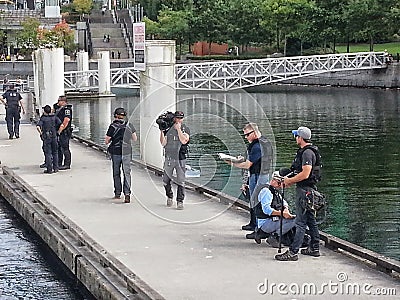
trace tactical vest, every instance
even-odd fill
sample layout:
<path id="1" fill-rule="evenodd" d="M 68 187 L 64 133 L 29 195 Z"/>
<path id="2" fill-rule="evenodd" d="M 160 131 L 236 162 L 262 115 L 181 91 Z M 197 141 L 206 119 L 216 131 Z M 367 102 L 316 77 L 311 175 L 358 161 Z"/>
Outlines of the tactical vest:
<path id="1" fill-rule="evenodd" d="M 312 170 L 309 177 L 306 179 L 297 183 L 300 186 L 307 187 L 311 187 L 315 186 L 315 184 L 321 180 L 321 172 L 322 164 L 321 160 L 322 160 L 317 146 L 311 145 L 306 145 L 305 147 L 298 149 L 296 156 L 292 164 L 291 169 L 293 171 L 295 171 L 295 173 L 300 173 L 302 170 L 302 156 L 305 150 L 309 149 L 312 150 L 315 155 L 316 160 L 314 165 L 312 166 Z"/>
<path id="2" fill-rule="evenodd" d="M 182 144 L 179 138 L 177 130 L 173 127 L 171 127 L 167 132 L 166 134 L 167 142 L 164 148 L 165 150 L 165 156 L 169 158 L 180 160 L 185 160 L 188 152 L 188 145 L 189 141 L 187 144 Z M 182 123 L 181 129 L 183 133 L 188 133 L 187 127 L 183 124 Z"/>
<path id="3" fill-rule="evenodd" d="M 16 90 L 8 90 L 5 95 L 7 100 L 7 108 L 18 108 L 19 104 L 19 102 L 21 98 L 19 94 Z"/>
<path id="4" fill-rule="evenodd" d="M 42 122 L 43 122 L 41 130 L 42 130 L 42 135 L 44 139 L 47 139 L 56 138 L 56 116 L 52 115 L 43 115 L 42 118 Z"/>
<path id="5" fill-rule="evenodd" d="M 253 174 L 258 174 L 262 175 L 269 174 L 272 160 L 273 152 L 272 146 L 269 140 L 263 136 L 262 136 L 257 140 L 256 139 L 255 143 L 249 145 L 248 152 L 251 152 L 252 146 L 253 148 L 256 143 L 260 143 L 261 153 L 261 158 L 252 164 L 252 165 L 249 169 L 250 173 Z"/>
<path id="6" fill-rule="evenodd" d="M 272 186 L 268 184 L 263 184 L 258 186 L 257 186 L 255 192 L 254 190 L 255 195 L 258 199 L 259 194 L 263 188 L 268 188 L 272 194 L 273 198 L 270 207 L 274 209 L 280 211 L 282 207 L 282 203 L 283 201 L 282 196 L 278 190 Z M 263 212 L 262 207 L 261 201 L 258 201 L 257 205 L 254 208 L 256 217 L 260 219 L 263 219 L 272 218 L 272 216 L 268 215 Z"/>
<path id="7" fill-rule="evenodd" d="M 64 122 L 64 118 L 67 117 L 70 119 L 66 127 L 66 128 L 62 131 L 70 134 L 72 131 L 72 105 L 66 105 L 62 107 L 61 107 L 57 110 L 55 115 L 60 119 L 62 123 Z"/>

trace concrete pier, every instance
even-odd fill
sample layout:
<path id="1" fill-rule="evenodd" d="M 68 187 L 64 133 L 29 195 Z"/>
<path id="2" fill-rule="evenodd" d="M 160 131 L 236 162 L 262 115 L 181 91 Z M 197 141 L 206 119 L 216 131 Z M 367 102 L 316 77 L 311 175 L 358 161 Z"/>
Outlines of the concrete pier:
<path id="1" fill-rule="evenodd" d="M 244 239 L 245 232 L 239 229 L 248 219 L 245 211 L 222 203 L 216 198 L 188 190 L 183 212 L 166 206 L 161 178 L 149 170 L 135 165 L 132 172 L 133 200 L 129 205 L 113 198 L 111 164 L 104 154 L 82 144 L 71 142 L 72 169 L 49 175 L 42 172 L 38 165 L 43 162 L 40 139 L 33 125 L 21 124 L 21 139 L 7 140 L 6 128 L 3 123 L 0 127 L 0 156 L 2 171 L 0 175 L 0 192 L 9 201 L 97 299 L 303 299 L 397 299 L 400 292 L 399 280 L 350 257 L 321 246 L 321 257 L 316 258 L 299 255 L 298 262 L 277 262 L 273 258 L 277 251 L 264 243 L 258 245 L 253 241 Z"/>

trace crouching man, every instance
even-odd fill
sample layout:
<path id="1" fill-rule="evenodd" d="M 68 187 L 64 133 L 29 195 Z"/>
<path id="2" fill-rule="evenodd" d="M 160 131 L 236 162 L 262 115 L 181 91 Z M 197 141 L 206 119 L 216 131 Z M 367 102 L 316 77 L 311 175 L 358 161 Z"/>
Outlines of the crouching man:
<path id="1" fill-rule="evenodd" d="M 286 244 L 290 243 L 295 231 L 295 215 L 290 213 L 287 202 L 283 198 L 281 193 L 279 190 L 282 186 L 282 178 L 279 174 L 279 170 L 273 173 L 272 178 L 269 184 L 260 185 L 255 192 L 259 201 L 255 208 L 255 213 L 257 220 L 257 228 L 255 236 L 255 240 L 259 245 L 262 239 L 267 238 L 267 243 L 276 248 L 279 246 L 280 220 L 282 202 L 284 207 L 282 225 L 282 243 Z"/>

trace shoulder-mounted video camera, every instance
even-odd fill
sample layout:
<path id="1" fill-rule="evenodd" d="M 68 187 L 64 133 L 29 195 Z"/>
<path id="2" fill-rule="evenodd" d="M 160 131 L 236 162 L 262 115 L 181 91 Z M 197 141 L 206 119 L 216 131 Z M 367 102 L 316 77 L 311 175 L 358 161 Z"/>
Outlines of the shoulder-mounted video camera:
<path id="1" fill-rule="evenodd" d="M 159 116 L 156 121 L 156 122 L 158 125 L 160 130 L 167 131 L 173 126 L 175 122 L 174 123 L 175 114 L 169 111 L 167 111 Z"/>

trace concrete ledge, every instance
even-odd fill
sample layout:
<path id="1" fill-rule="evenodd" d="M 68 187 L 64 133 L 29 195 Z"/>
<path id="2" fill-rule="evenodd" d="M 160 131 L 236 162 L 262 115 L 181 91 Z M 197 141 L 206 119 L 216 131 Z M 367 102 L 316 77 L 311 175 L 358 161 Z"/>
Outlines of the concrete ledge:
<path id="1" fill-rule="evenodd" d="M 98 299 L 165 299 L 119 261 L 109 254 L 71 221 L 35 191 L 11 170 L 3 165 L 0 177 L 0 193 L 26 221 L 84 286 Z"/>

